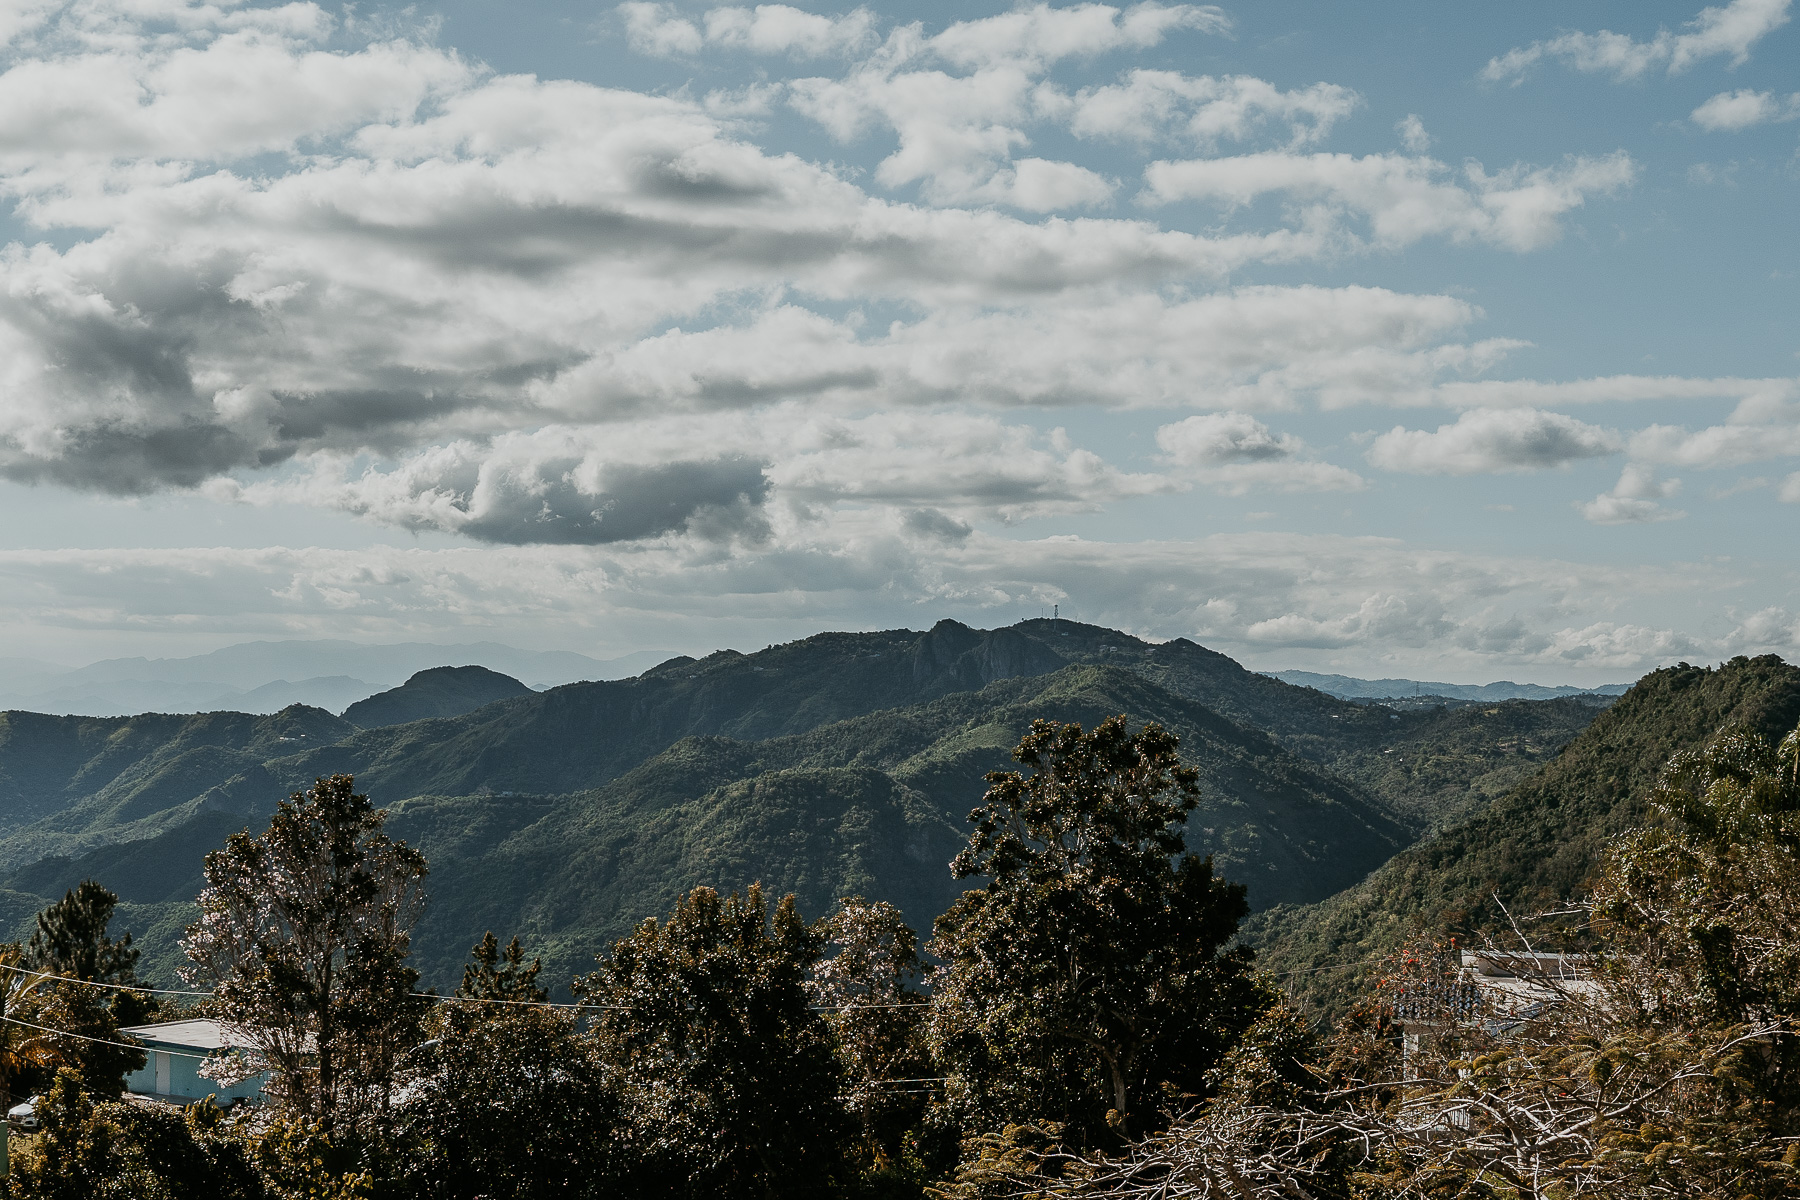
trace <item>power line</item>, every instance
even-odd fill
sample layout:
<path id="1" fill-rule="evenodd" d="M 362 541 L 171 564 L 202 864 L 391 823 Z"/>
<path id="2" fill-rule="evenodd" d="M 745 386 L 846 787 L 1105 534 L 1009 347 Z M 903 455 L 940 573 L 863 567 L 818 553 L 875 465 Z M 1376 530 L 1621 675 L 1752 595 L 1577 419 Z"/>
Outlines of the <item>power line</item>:
<path id="1" fill-rule="evenodd" d="M 144 1051 L 147 1047 L 139 1043 L 125 1043 L 57 1029 L 28 1022 L 9 1016 L 0 1016 L 1 1021 L 51 1034 L 60 1037 L 72 1038 L 92 1043 L 133 1050 Z M 157 1050 L 154 1052 L 203 1061 L 209 1061 L 213 1056 L 170 1050 Z"/>

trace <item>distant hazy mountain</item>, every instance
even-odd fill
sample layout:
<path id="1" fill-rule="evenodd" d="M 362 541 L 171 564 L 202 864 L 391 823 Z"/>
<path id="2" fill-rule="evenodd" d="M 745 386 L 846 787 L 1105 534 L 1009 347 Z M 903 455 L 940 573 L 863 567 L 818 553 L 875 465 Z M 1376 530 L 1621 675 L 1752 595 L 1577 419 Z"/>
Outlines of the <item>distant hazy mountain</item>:
<path id="1" fill-rule="evenodd" d="M 297 703 L 336 712 L 369 695 L 372 689 L 365 681 L 348 676 L 337 675 L 302 680 L 295 682 L 279 679 L 238 695 L 217 707 L 255 714 L 273 714 Z"/>
<path id="2" fill-rule="evenodd" d="M 531 689 L 517 679 L 479 666 L 433 668 L 416 673 L 401 686 L 369 697 L 349 706 L 343 713 L 345 719 L 358 726 L 371 728 L 433 718 L 457 717 L 496 701 L 530 693 Z"/>
<path id="3" fill-rule="evenodd" d="M 80 668 L 64 668 L 30 659 L 0 659 L 0 709 L 69 715 L 122 716 L 148 712 L 187 713 L 218 711 L 273 712 L 297 702 L 338 712 L 360 699 L 397 686 L 421 670 L 443 666 L 479 666 L 514 677 L 532 688 L 543 688 L 581 680 L 609 680 L 629 677 L 670 657 L 667 651 L 642 651 L 606 661 L 566 651 L 533 652 L 491 642 L 460 645 L 420 643 L 373 645 L 337 640 L 247 642 L 202 655 L 165 659 L 127 658 L 105 660 Z"/>
<path id="4" fill-rule="evenodd" d="M 1347 699 L 1358 698 L 1388 699 L 1420 695 L 1479 701 L 1515 700 L 1541 700 L 1580 695 L 1623 695 L 1631 684 L 1609 684 L 1586 688 L 1571 686 L 1546 686 L 1503 681 L 1480 685 L 1447 683 L 1394 678 L 1369 680 L 1339 675 L 1291 670 L 1265 673 L 1272 677 L 1300 687 L 1308 687 Z"/>

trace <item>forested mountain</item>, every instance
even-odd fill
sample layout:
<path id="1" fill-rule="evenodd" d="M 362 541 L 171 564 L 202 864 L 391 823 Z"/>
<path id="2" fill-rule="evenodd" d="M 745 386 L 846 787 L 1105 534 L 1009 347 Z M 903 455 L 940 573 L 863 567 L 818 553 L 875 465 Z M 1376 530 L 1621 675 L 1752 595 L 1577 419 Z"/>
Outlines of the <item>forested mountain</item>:
<path id="1" fill-rule="evenodd" d="M 1338 969 L 1391 950 L 1413 931 L 1470 932 L 1492 927 L 1502 918 L 1495 897 L 1519 915 L 1545 910 L 1573 897 L 1582 889 L 1607 839 L 1638 824 L 1659 774 L 1675 752 L 1698 748 L 1722 729 L 1742 725 L 1777 743 L 1800 722 L 1800 670 L 1773 656 L 1734 659 L 1713 670 L 1684 664 L 1647 675 L 1536 774 L 1438 834 L 1412 847 L 1348 890 L 1314 906 L 1276 909 L 1253 918 L 1246 936 L 1266 947 L 1270 968 L 1291 973 L 1313 999 L 1326 1003 L 1350 993 L 1355 980 Z"/>
<path id="2" fill-rule="evenodd" d="M 262 823 L 278 799 L 329 773 L 346 772 L 392 814 L 391 828 L 430 856 L 432 902 L 415 944 L 429 982 L 446 983 L 481 932 L 520 933 L 566 978 L 607 942 L 696 882 L 731 888 L 759 879 L 816 914 L 850 891 L 894 901 L 922 928 L 959 890 L 945 864 L 965 838 L 964 818 L 1033 717 L 1094 722 L 1115 713 L 1163 723 L 1183 738 L 1182 757 L 1201 770 L 1204 801 L 1190 822 L 1189 845 L 1216 855 L 1221 873 L 1248 883 L 1253 906 L 1310 904 L 1353 884 L 1416 838 L 1507 791 L 1592 720 L 1595 710 L 1572 700 L 1400 713 L 1281 683 L 1186 640 L 1156 645 L 1091 625 L 1039 620 L 987 632 L 945 621 L 930 630 L 820 635 L 757 653 L 672 659 L 635 678 L 520 692 L 461 714 L 369 727 L 298 705 L 268 718 L 226 713 L 103 719 L 0 715 L 0 867 L 8 871 L 0 918 L 28 913 L 85 876 L 97 877 L 126 901 L 120 915 L 146 945 L 149 972 L 165 976 L 207 851 L 234 830 Z M 481 700 L 456 675 L 424 680 L 410 701 L 454 706 Z"/>
<path id="3" fill-rule="evenodd" d="M 344 719 L 360 727 L 377 727 L 433 718 L 460 716 L 493 702 L 528 694 L 533 690 L 517 679 L 481 666 L 471 665 L 456 667 L 437 667 L 415 673 L 400 686 L 370 696 L 348 706 L 343 713 Z"/>

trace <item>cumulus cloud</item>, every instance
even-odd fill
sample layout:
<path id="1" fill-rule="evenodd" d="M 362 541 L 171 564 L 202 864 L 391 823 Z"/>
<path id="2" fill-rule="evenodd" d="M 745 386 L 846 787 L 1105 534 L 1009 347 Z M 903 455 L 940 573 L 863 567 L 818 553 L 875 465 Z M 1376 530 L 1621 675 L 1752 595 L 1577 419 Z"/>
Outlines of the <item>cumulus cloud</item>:
<path id="1" fill-rule="evenodd" d="M 600 545 L 686 532 L 708 542 L 744 535 L 754 540 L 767 532 L 759 510 L 770 489 L 763 462 L 740 456 L 641 463 L 606 459 L 561 431 L 546 431 L 530 437 L 504 440 L 496 447 L 461 440 L 416 454 L 392 470 L 368 469 L 356 478 L 336 477 L 329 457 L 315 471 L 295 481 L 247 489 L 229 482 L 213 487 L 218 499 L 300 501 L 332 507 L 400 528 L 457 533 L 486 543 Z"/>
<path id="2" fill-rule="evenodd" d="M 1040 102 L 1064 119 L 1076 136 L 1147 144 L 1174 139 L 1211 147 L 1223 140 L 1241 142 L 1274 125 L 1293 147 L 1319 142 L 1360 104 L 1360 98 L 1352 89 L 1325 83 L 1287 91 L 1251 76 L 1189 76 L 1169 71 L 1140 69 L 1129 72 L 1119 83 L 1082 89 L 1070 97 L 1039 97 Z"/>
<path id="3" fill-rule="evenodd" d="M 1744 396 L 1723 423 L 1693 431 L 1681 426 L 1653 424 L 1632 435 L 1630 446 L 1632 457 L 1639 461 L 1714 470 L 1782 457 L 1800 456 L 1800 388 L 1792 381 L 1770 381 L 1770 385 Z"/>
<path id="4" fill-rule="evenodd" d="M 1734 68 L 1747 60 L 1752 45 L 1788 21 L 1791 0 L 1732 0 L 1727 5 L 1705 8 L 1678 33 L 1663 29 L 1647 42 L 1606 30 L 1595 33 L 1571 32 L 1511 50 L 1489 61 L 1481 75 L 1490 82 L 1519 82 L 1536 63 L 1554 59 L 1583 72 L 1611 74 L 1619 82 L 1638 78 L 1654 68 L 1663 67 L 1669 75 L 1678 74 L 1702 60 L 1724 56 Z"/>
<path id="5" fill-rule="evenodd" d="M 782 4 L 758 5 L 754 7 L 722 6 L 711 9 L 697 22 L 680 16 L 673 4 L 638 1 L 617 8 L 633 50 L 655 57 L 692 56 L 708 46 L 766 55 L 784 55 L 798 59 L 848 55 L 869 47 L 876 39 L 875 16 L 865 7 L 839 16 L 824 16 Z"/>
<path id="6" fill-rule="evenodd" d="M 929 38 L 917 24 L 894 29 L 879 47 L 840 77 L 809 77 L 789 82 L 789 103 L 843 142 L 859 139 L 875 128 L 893 133 L 898 147 L 879 164 L 875 178 L 888 189 L 918 185 L 921 196 L 932 204 L 991 203 L 1042 211 L 1086 208 L 1109 200 L 1114 186 L 1087 168 L 1027 155 L 1033 127 L 1044 124 L 1068 127 L 1080 137 L 1145 141 L 1174 134 L 1209 145 L 1222 138 L 1241 140 L 1270 125 L 1284 126 L 1297 144 L 1323 136 L 1357 101 L 1352 91 L 1326 83 L 1288 93 L 1253 77 L 1191 78 L 1169 71 L 1130 71 L 1117 84 L 1069 91 L 1047 77 L 1059 63 L 1156 45 L 1178 29 L 1220 33 L 1230 25 L 1216 8 L 1142 3 L 1124 10 L 1094 3 L 1055 8 L 1040 4 L 991 17 L 955 22 Z"/>
<path id="7" fill-rule="evenodd" d="M 1440 426 L 1435 432 L 1397 427 L 1375 439 L 1366 455 L 1372 464 L 1386 470 L 1409 473 L 1463 475 L 1524 471 L 1566 466 L 1580 460 L 1616 453 L 1623 448 L 1623 440 L 1617 433 L 1560 414 L 1532 409 L 1476 409 L 1463 413 L 1455 423 Z"/>
<path id="8" fill-rule="evenodd" d="M 1240 495 L 1254 489 L 1290 491 L 1338 491 L 1362 489 L 1366 482 L 1353 472 L 1313 458 L 1302 440 L 1287 433 L 1278 434 L 1248 413 L 1226 412 L 1195 416 L 1157 429 L 1156 442 L 1171 463 L 1187 469 L 1192 477 L 1228 494 Z"/>
<path id="9" fill-rule="evenodd" d="M 1395 130 L 1404 148 L 1413 154 L 1423 154 L 1428 150 L 1433 140 L 1424 126 L 1422 119 L 1417 114 L 1409 114 L 1396 123 Z"/>
<path id="10" fill-rule="evenodd" d="M 1650 467 L 1629 462 L 1612 490 L 1597 496 L 1591 501 L 1577 504 L 1577 508 L 1589 522 L 1604 525 L 1633 524 L 1674 520 L 1687 516 L 1684 511 L 1664 507 L 1660 502 L 1676 494 L 1681 486 L 1678 479 L 1658 480 Z"/>
<path id="11" fill-rule="evenodd" d="M 1622 151 L 1603 158 L 1575 157 L 1556 167 L 1516 166 L 1490 174 L 1478 163 L 1466 164 L 1459 183 L 1446 165 L 1430 158 L 1398 155 L 1298 154 L 1276 152 L 1221 158 L 1155 162 L 1146 167 L 1144 203 L 1156 205 L 1195 199 L 1238 208 L 1270 194 L 1307 206 L 1302 215 L 1307 232 L 1325 248 L 1351 236 L 1345 223 L 1353 218 L 1367 223 L 1369 242 L 1383 248 L 1399 248 L 1429 237 L 1444 237 L 1457 242 L 1481 241 L 1522 252 L 1544 247 L 1560 237 L 1560 219 L 1595 195 L 1610 194 L 1631 184 L 1637 165 Z"/>
<path id="12" fill-rule="evenodd" d="M 1758 124 L 1800 119 L 1800 92 L 1781 98 L 1770 91 L 1740 90 L 1716 94 L 1693 110 L 1690 118 L 1697 126 L 1714 131 L 1736 131 Z"/>

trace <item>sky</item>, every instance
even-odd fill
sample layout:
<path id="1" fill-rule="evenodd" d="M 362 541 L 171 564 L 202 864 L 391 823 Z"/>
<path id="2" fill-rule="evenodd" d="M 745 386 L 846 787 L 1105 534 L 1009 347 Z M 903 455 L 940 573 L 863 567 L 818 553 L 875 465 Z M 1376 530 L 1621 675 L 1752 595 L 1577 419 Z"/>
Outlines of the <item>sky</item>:
<path id="1" fill-rule="evenodd" d="M 1055 612 L 1151 638 L 1189 637 L 1254 666 L 1458 681 L 1617 682 L 1666 663 L 1800 651 L 1800 29 L 1789 0 L 1473 5 L 1386 3 L 719 5 L 669 0 L 594 5 L 483 0 L 418 5 L 0 0 L 0 652 L 77 665 L 116 655 L 180 656 L 256 638 L 489 641 L 608 657 L 642 649 L 754 649 L 826 629 L 923 628 L 946 616 L 986 628 Z"/>

